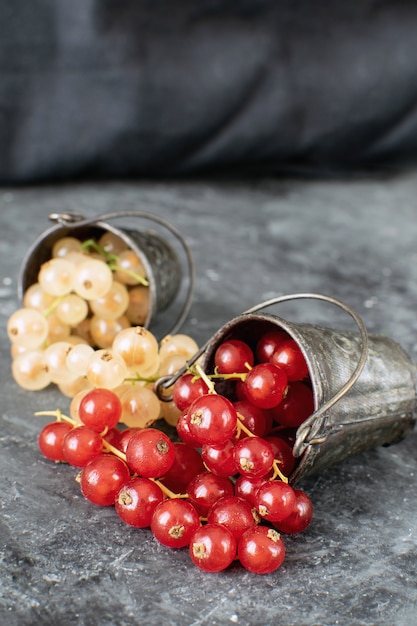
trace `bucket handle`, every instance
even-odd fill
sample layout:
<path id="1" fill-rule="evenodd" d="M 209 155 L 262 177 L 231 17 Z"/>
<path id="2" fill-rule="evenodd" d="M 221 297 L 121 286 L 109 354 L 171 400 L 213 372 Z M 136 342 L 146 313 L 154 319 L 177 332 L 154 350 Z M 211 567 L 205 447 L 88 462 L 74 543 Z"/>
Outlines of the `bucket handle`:
<path id="1" fill-rule="evenodd" d="M 78 226 L 84 226 L 101 221 L 107 221 L 119 218 L 127 217 L 142 218 L 153 222 L 161 226 L 170 232 L 177 240 L 180 243 L 185 254 L 188 274 L 188 286 L 180 312 L 177 319 L 170 329 L 169 334 L 176 334 L 185 321 L 191 308 L 193 296 L 195 280 L 195 272 L 194 263 L 191 251 L 183 236 L 174 226 L 164 219 L 158 216 L 141 211 L 133 210 L 124 210 L 126 211 L 104 213 L 100 215 L 87 218 L 78 212 L 52 213 L 48 216 L 50 220 L 64 225 L 76 224 Z"/>
<path id="2" fill-rule="evenodd" d="M 270 306 L 297 299 L 312 299 L 319 300 L 336 305 L 351 316 L 359 329 L 362 345 L 362 352 L 356 367 L 347 381 L 331 398 L 312 414 L 298 427 L 296 439 L 293 449 L 294 456 L 299 457 L 310 444 L 320 443 L 323 439 L 317 438 L 307 439 L 317 418 L 322 416 L 351 389 L 364 369 L 368 355 L 368 334 L 364 323 L 358 313 L 346 303 L 329 295 L 310 292 L 302 292 L 278 296 L 262 302 L 244 311 L 242 315 L 254 313 Z M 173 375 L 161 377 L 155 384 L 155 391 L 160 398 L 167 401 L 171 399 L 163 390 L 170 387 L 203 355 L 211 341 L 210 338 L 184 366 Z"/>
<path id="3" fill-rule="evenodd" d="M 319 443 L 323 440 L 318 438 L 307 439 L 317 418 L 321 417 L 345 395 L 353 386 L 359 377 L 363 370 L 368 356 L 368 333 L 363 321 L 356 311 L 344 302 L 334 297 L 323 294 L 306 292 L 304 293 L 295 293 L 276 297 L 258 304 L 244 312 L 244 314 L 253 313 L 278 303 L 299 299 L 312 299 L 324 301 L 335 305 L 343 310 L 352 317 L 359 329 L 362 343 L 362 351 L 361 356 L 353 372 L 345 384 L 330 399 L 314 412 L 298 427 L 297 431 L 296 440 L 293 449 L 294 456 L 299 457 L 310 444 Z"/>

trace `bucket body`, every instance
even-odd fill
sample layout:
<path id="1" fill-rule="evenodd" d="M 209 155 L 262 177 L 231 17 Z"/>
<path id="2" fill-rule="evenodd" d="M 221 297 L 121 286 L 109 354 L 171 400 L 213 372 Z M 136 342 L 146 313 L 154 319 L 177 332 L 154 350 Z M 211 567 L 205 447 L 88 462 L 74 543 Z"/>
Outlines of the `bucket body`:
<path id="1" fill-rule="evenodd" d="M 404 350 L 396 343 L 385 336 L 369 335 L 367 357 L 363 370 L 353 386 L 328 410 L 315 418 L 314 414 L 297 429 L 294 452 L 298 459 L 298 464 L 289 479 L 290 484 L 295 484 L 305 476 L 316 473 L 328 466 L 344 460 L 350 456 L 381 445 L 387 445 L 401 440 L 414 425 L 416 408 L 416 367 Z M 203 358 L 202 367 L 207 374 L 213 373 L 215 351 L 222 342 L 229 339 L 240 339 L 246 342 L 253 348 L 264 333 L 271 330 L 284 330 L 299 346 L 306 360 L 314 401 L 315 412 L 336 395 L 349 379 L 361 356 L 363 348 L 360 335 L 352 331 L 342 331 L 309 324 L 292 324 L 274 315 L 258 313 L 248 313 L 231 320 L 220 329 L 209 342 Z"/>
<path id="2" fill-rule="evenodd" d="M 18 286 L 18 295 L 21 300 L 27 288 L 36 282 L 41 265 L 50 259 L 53 245 L 60 239 L 64 237 L 74 237 L 83 241 L 91 238 L 96 240 L 106 232 L 110 232 L 125 242 L 130 249 L 134 251 L 144 266 L 149 284 L 150 296 L 150 302 L 148 314 L 144 326 L 149 327 L 159 311 L 165 310 L 176 297 L 181 283 L 182 273 L 180 261 L 174 249 L 162 238 L 156 233 L 146 230 L 140 231 L 118 228 L 106 221 L 75 221 L 57 224 L 44 231 L 32 244 L 22 262 Z"/>

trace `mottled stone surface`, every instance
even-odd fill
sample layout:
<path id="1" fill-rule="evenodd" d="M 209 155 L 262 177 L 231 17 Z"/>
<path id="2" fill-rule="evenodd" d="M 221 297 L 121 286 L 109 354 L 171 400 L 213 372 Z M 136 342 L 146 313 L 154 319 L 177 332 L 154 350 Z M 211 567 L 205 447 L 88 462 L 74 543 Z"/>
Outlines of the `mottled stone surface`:
<path id="1" fill-rule="evenodd" d="M 33 417 L 34 411 L 68 407 L 68 401 L 54 389 L 30 393 L 19 389 L 11 379 L 6 319 L 19 306 L 16 292 L 20 263 L 31 242 L 49 225 L 47 217 L 50 212 L 76 210 L 91 217 L 105 211 L 137 209 L 153 212 L 176 226 L 189 243 L 196 263 L 196 288 L 192 309 L 183 329 L 201 344 L 227 320 L 254 304 L 278 294 L 314 290 L 343 299 L 360 312 L 370 332 L 386 334 L 402 345 L 417 361 L 417 174 L 412 172 L 390 177 L 367 177 L 351 180 L 313 181 L 290 180 L 160 182 L 84 184 L 0 190 L 1 414 L 0 444 L 1 510 L 0 622 L 8 626 L 50 625 L 150 626 L 267 625 L 357 625 L 368 624 L 408 626 L 416 623 L 417 509 L 417 436 L 415 431 L 402 442 L 387 448 L 378 448 L 306 479 L 302 485 L 315 504 L 315 517 L 309 529 L 300 536 L 286 537 L 287 557 L 281 569 L 270 575 L 256 577 L 237 566 L 212 576 L 192 567 L 186 550 L 172 551 L 159 545 L 147 530 L 133 530 L 119 521 L 114 509 L 91 506 L 80 494 L 73 468 L 48 462 L 37 452 L 36 437 L 46 418 Z M 279 306 L 279 315 L 290 320 L 353 327 L 346 315 L 333 306 L 314 302 L 294 302 Z M 175 312 L 173 308 L 154 328 L 162 333 Z"/>

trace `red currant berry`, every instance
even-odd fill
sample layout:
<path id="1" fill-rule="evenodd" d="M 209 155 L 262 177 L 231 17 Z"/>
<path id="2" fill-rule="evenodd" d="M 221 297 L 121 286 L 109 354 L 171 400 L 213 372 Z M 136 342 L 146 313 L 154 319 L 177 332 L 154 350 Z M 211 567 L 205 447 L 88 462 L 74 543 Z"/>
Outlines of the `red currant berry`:
<path id="1" fill-rule="evenodd" d="M 237 468 L 233 453 L 234 449 L 234 443 L 231 439 L 225 442 L 225 443 L 217 445 L 210 445 L 206 444 L 202 446 L 202 451 L 201 453 L 202 459 L 205 465 L 210 471 L 219 476 L 226 476 L 224 477 L 232 476 L 238 472 L 238 468 Z"/>
<path id="2" fill-rule="evenodd" d="M 181 493 L 185 492 L 188 484 L 194 477 L 205 470 L 202 458 L 199 452 L 194 448 L 182 442 L 173 442 L 175 454 L 174 462 L 166 474 L 160 479 L 167 488 L 176 493 Z"/>
<path id="3" fill-rule="evenodd" d="M 261 363 L 253 367 L 248 373 L 244 382 L 246 398 L 256 406 L 265 409 L 269 409 L 275 407 L 282 401 L 288 384 L 287 377 L 283 369 L 271 363 Z"/>
<path id="4" fill-rule="evenodd" d="M 175 450 L 172 442 L 167 435 L 158 429 L 150 428 L 146 428 L 133 434 L 129 439 L 126 450 L 126 461 L 131 471 L 147 478 L 157 478 L 167 473 L 173 464 L 175 457 Z"/>
<path id="5" fill-rule="evenodd" d="M 78 467 L 83 467 L 92 459 L 103 452 L 103 444 L 102 439 L 98 432 L 86 426 L 78 426 L 71 429 L 64 437 L 62 447 L 64 459 L 71 465 Z"/>
<path id="6" fill-rule="evenodd" d="M 256 506 L 255 494 L 261 485 L 269 480 L 267 477 L 254 477 L 250 476 L 240 475 L 237 479 L 234 486 L 235 494 L 237 496 L 246 499 L 250 503 L 252 507 Z"/>
<path id="7" fill-rule="evenodd" d="M 181 548 L 188 545 L 193 534 L 200 525 L 200 521 L 198 513 L 194 506 L 189 502 L 185 500 L 174 498 L 175 499 L 165 500 L 157 505 L 151 520 L 151 530 L 156 539 L 165 546 L 173 548 Z"/>
<path id="8" fill-rule="evenodd" d="M 207 518 L 208 523 L 216 523 L 226 526 L 233 534 L 238 542 L 242 534 L 249 528 L 256 526 L 260 521 L 258 516 L 248 501 L 242 498 L 234 496 L 224 496 L 215 502 L 209 510 Z"/>
<path id="9" fill-rule="evenodd" d="M 285 331 L 276 330 L 272 330 L 265 333 L 258 341 L 256 345 L 255 352 L 257 360 L 260 363 L 269 361 L 272 355 L 280 344 L 281 344 L 289 337 Z"/>
<path id="10" fill-rule="evenodd" d="M 285 557 L 285 546 L 278 532 L 275 530 L 266 526 L 257 526 L 246 531 L 242 536 L 238 544 L 238 557 L 243 567 L 252 573 L 261 574 L 267 574 L 273 572 L 281 566 Z"/>
<path id="11" fill-rule="evenodd" d="M 230 374 L 242 372 L 246 372 L 248 368 L 247 366 L 251 367 L 254 363 L 254 356 L 252 351 L 248 344 L 238 339 L 232 339 L 222 342 L 215 351 L 214 360 L 215 367 L 220 374 Z"/>
<path id="12" fill-rule="evenodd" d="M 296 503 L 296 498 L 294 490 L 289 484 L 276 480 L 270 480 L 260 486 L 255 495 L 255 505 L 256 509 L 263 519 L 273 522 L 280 522 L 290 515 L 293 510 Z"/>
<path id="13" fill-rule="evenodd" d="M 292 447 L 287 440 L 282 437 L 275 435 L 271 435 L 264 438 L 271 445 L 274 457 L 278 463 L 280 471 L 286 476 L 290 476 L 295 467 L 296 461 L 292 451 Z"/>
<path id="14" fill-rule="evenodd" d="M 285 342 L 278 346 L 270 358 L 270 362 L 284 369 L 290 382 L 301 380 L 307 377 L 309 373 L 307 363 L 301 349 L 295 341 L 291 339 L 287 339 Z"/>
<path id="15" fill-rule="evenodd" d="M 56 462 L 65 461 L 65 458 L 63 452 L 63 441 L 68 432 L 72 430 L 73 427 L 69 423 L 57 421 L 56 422 L 52 422 L 43 427 L 38 436 L 38 446 L 41 453 L 47 458 Z"/>
<path id="16" fill-rule="evenodd" d="M 313 506 L 311 500 L 303 491 L 295 489 L 296 501 L 295 506 L 289 516 L 283 520 L 272 524 L 281 532 L 292 534 L 302 532 L 309 526 L 313 516 Z"/>
<path id="17" fill-rule="evenodd" d="M 212 505 L 224 496 L 232 496 L 234 492 L 233 485 L 229 478 L 222 476 L 217 476 L 211 472 L 205 471 L 194 477 L 189 483 L 186 490 L 190 501 L 195 507 L 202 517 L 206 517 Z"/>
<path id="18" fill-rule="evenodd" d="M 201 446 L 200 442 L 196 436 L 190 432 L 190 428 L 188 415 L 187 411 L 179 416 L 176 427 L 176 429 L 178 436 L 182 441 L 184 443 L 192 447 L 199 447 Z"/>
<path id="19" fill-rule="evenodd" d="M 119 449 L 124 453 L 126 453 L 127 446 L 129 441 L 132 436 L 133 435 L 138 432 L 144 430 L 140 427 L 129 427 L 120 432 L 119 447 L 118 445 Z"/>
<path id="20" fill-rule="evenodd" d="M 118 457 L 111 454 L 101 454 L 92 459 L 83 469 L 81 473 L 81 491 L 85 498 L 96 505 L 105 506 L 114 505 L 116 495 L 122 485 L 126 483 L 130 477 L 129 469 L 124 461 Z"/>
<path id="21" fill-rule="evenodd" d="M 272 424 L 272 415 L 270 418 L 267 411 L 252 404 L 247 400 L 240 400 L 233 403 L 239 418 L 247 429 L 257 436 L 264 436 Z"/>
<path id="22" fill-rule="evenodd" d="M 236 555 L 237 545 L 236 540 L 233 534 L 227 527 L 217 524 L 207 524 L 198 528 L 192 535 L 189 548 L 191 559 L 195 565 L 205 572 L 218 572 L 227 568 L 233 561 Z"/>
<path id="23" fill-rule="evenodd" d="M 106 428 L 113 428 L 118 423 L 122 413 L 122 405 L 120 399 L 114 392 L 109 389 L 103 388 L 95 388 L 88 392 L 82 399 L 79 406 L 79 417 L 84 424 L 100 433 Z"/>
<path id="24" fill-rule="evenodd" d="M 208 393 L 208 388 L 205 382 L 202 378 L 197 377 L 190 373 L 188 373 L 181 376 L 174 385 L 172 396 L 175 404 L 180 411 L 184 411 L 189 408 L 193 401 L 203 395 Z"/>
<path id="25" fill-rule="evenodd" d="M 164 500 L 164 496 L 160 487 L 153 481 L 147 478 L 137 477 L 132 479 L 121 487 L 115 497 L 115 509 L 120 518 L 126 523 L 134 527 L 143 528 L 150 526 L 152 517 L 155 509 L 158 504 Z"/>
<path id="26" fill-rule="evenodd" d="M 285 397 L 278 406 L 271 410 L 272 415 L 274 420 L 283 426 L 297 428 L 314 412 L 314 399 L 312 390 L 304 382 L 297 381 L 290 384 Z"/>
<path id="27" fill-rule="evenodd" d="M 232 437 L 236 431 L 237 419 L 237 415 L 232 403 L 226 398 L 218 394 L 206 394 L 193 402 L 189 409 L 187 414 L 190 433 L 202 444 L 219 444 L 223 443 Z"/>
<path id="28" fill-rule="evenodd" d="M 234 447 L 234 458 L 238 469 L 241 474 L 252 476 L 264 476 L 268 474 L 272 468 L 274 461 L 274 457 L 271 445 L 265 440 L 260 437 L 253 436 L 242 439 L 237 442 Z"/>
<path id="29" fill-rule="evenodd" d="M 120 450 L 121 450 L 121 443 L 120 445 L 121 437 L 121 432 L 118 428 L 114 427 L 110 429 L 109 429 L 105 435 L 103 435 L 103 439 L 111 445 Z"/>

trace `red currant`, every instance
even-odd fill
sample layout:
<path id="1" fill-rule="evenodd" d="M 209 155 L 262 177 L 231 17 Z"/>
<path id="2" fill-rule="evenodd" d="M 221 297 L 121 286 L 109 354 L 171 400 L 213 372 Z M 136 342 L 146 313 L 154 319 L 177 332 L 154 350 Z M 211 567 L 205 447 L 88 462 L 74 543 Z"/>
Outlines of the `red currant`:
<path id="1" fill-rule="evenodd" d="M 256 406 L 265 409 L 269 409 L 275 407 L 282 401 L 288 384 L 287 377 L 283 369 L 271 363 L 260 363 L 252 368 L 248 373 L 244 382 L 246 398 Z"/>
<path id="2" fill-rule="evenodd" d="M 243 422 L 244 426 L 254 434 L 260 436 L 264 436 L 270 428 L 272 424 L 272 414 L 270 417 L 267 411 L 250 403 L 248 400 L 240 400 L 233 403 L 236 411 L 237 411 L 239 419 Z"/>
<path id="3" fill-rule="evenodd" d="M 78 426 L 71 429 L 64 437 L 62 447 L 64 459 L 70 464 L 76 467 L 83 467 L 92 459 L 96 456 L 102 453 L 103 447 L 102 439 L 98 432 L 86 426 Z"/>
<path id="4" fill-rule="evenodd" d="M 175 499 L 165 500 L 157 505 L 153 514 L 151 522 L 151 530 L 156 539 L 165 546 L 173 548 L 181 548 L 188 545 L 194 532 L 200 525 L 200 521 L 198 513 L 194 506 L 189 502 L 185 500 L 174 498 Z"/>
<path id="5" fill-rule="evenodd" d="M 225 397 L 218 394 L 206 394 L 195 400 L 189 408 L 187 416 L 189 424 L 190 433 L 202 444 L 219 444 L 223 443 L 232 437 L 236 431 L 237 419 L 237 415 L 232 403 Z"/>
<path id="6" fill-rule="evenodd" d="M 92 459 L 83 469 L 81 475 L 81 491 L 86 499 L 95 504 L 102 506 L 107 506 L 114 505 L 116 495 L 122 485 L 126 483 L 130 477 L 129 469 L 124 461 L 118 457 L 111 454 L 101 454 Z"/>
<path id="7" fill-rule="evenodd" d="M 206 444 L 202 446 L 201 456 L 204 463 L 209 470 L 215 474 L 221 476 L 232 476 L 238 472 L 233 452 L 234 450 L 234 444 L 233 440 L 228 440 L 222 444 L 214 445 L 210 445 Z"/>
<path id="8" fill-rule="evenodd" d="M 167 435 L 158 429 L 150 428 L 146 428 L 133 434 L 129 439 L 126 450 L 126 461 L 131 471 L 147 478 L 157 478 L 162 476 L 168 472 L 172 465 L 175 459 L 175 451 L 173 443 Z"/>
<path id="9" fill-rule="evenodd" d="M 234 492 L 233 485 L 229 478 L 215 475 L 211 472 L 205 471 L 194 477 L 189 483 L 186 490 L 190 501 L 195 507 L 202 517 L 206 517 L 212 505 L 224 496 L 231 496 Z"/>
<path id="10" fill-rule="evenodd" d="M 214 523 L 226 526 L 233 534 L 238 542 L 241 536 L 247 529 L 257 525 L 259 518 L 254 510 L 248 501 L 242 498 L 234 496 L 224 496 L 216 501 L 209 510 L 207 518 L 208 523 Z"/>
<path id="11" fill-rule="evenodd" d="M 271 359 L 270 358 L 280 344 L 281 344 L 289 337 L 285 331 L 276 330 L 272 330 L 267 332 L 257 341 L 255 352 L 258 363 L 267 362 Z"/>
<path id="12" fill-rule="evenodd" d="M 63 441 L 68 432 L 72 430 L 73 427 L 69 423 L 57 421 L 56 422 L 52 422 L 43 427 L 38 436 L 38 446 L 42 454 L 49 459 L 57 462 L 66 460 L 63 453 Z"/>
<path id="13" fill-rule="evenodd" d="M 295 381 L 302 380 L 307 377 L 309 373 L 307 364 L 301 349 L 295 341 L 291 339 L 288 339 L 277 347 L 270 358 L 270 362 L 284 369 L 287 375 L 288 381 Z"/>
<path id="14" fill-rule="evenodd" d="M 292 534 L 302 532 L 309 526 L 313 516 L 313 506 L 311 500 L 305 492 L 295 489 L 296 502 L 291 514 L 281 521 L 274 522 L 273 525 L 281 532 Z"/>
<path id="15" fill-rule="evenodd" d="M 202 395 L 207 394 L 208 390 L 206 383 L 202 378 L 197 377 L 190 373 L 188 373 L 181 376 L 174 385 L 172 395 L 174 403 L 180 411 L 184 411 L 189 408 L 193 401 Z"/>
<path id="16" fill-rule="evenodd" d="M 265 440 L 260 437 L 253 436 L 242 439 L 235 444 L 233 453 L 237 468 L 241 474 L 252 476 L 264 476 L 269 473 L 273 465 L 274 457 L 271 445 Z"/>
<path id="17" fill-rule="evenodd" d="M 164 496 L 160 487 L 153 481 L 148 478 L 137 477 L 132 479 L 121 487 L 115 498 L 115 508 L 117 513 L 124 522 L 132 526 L 141 528 L 150 527 L 152 516 L 157 505 L 164 500 Z"/>
<path id="18" fill-rule="evenodd" d="M 237 545 L 236 540 L 233 534 L 228 528 L 223 525 L 210 523 L 198 528 L 191 537 L 189 549 L 191 558 L 194 564 L 202 570 L 208 572 L 218 572 L 227 568 L 233 561 L 236 555 Z"/>
<path id="19" fill-rule="evenodd" d="M 205 470 L 202 458 L 199 452 L 194 448 L 182 442 L 173 442 L 175 454 L 174 462 L 171 467 L 160 479 L 165 486 L 176 493 L 181 493 L 185 492 L 188 484 L 192 478 Z"/>
<path id="20" fill-rule="evenodd" d="M 82 422 L 86 425 L 100 433 L 106 428 L 113 428 L 118 423 L 122 413 L 122 405 L 118 396 L 112 390 L 105 388 L 95 388 L 88 392 L 82 399 L 79 405 L 79 416 Z"/>
<path id="21" fill-rule="evenodd" d="M 280 522 L 290 515 L 293 510 L 296 503 L 296 498 L 294 490 L 290 485 L 279 480 L 270 480 L 260 486 L 255 495 L 255 505 L 256 509 L 263 519 L 273 522 Z"/>
<path id="22" fill-rule="evenodd" d="M 272 415 L 274 420 L 283 426 L 297 428 L 314 412 L 314 399 L 312 389 L 300 380 L 289 384 L 286 396 L 278 406 L 271 410 Z"/>
<path id="23" fill-rule="evenodd" d="M 278 462 L 280 471 L 286 476 L 290 476 L 295 467 L 296 461 L 292 451 L 292 447 L 285 438 L 276 435 L 271 435 L 264 438 L 271 446 L 275 460 Z"/>
<path id="24" fill-rule="evenodd" d="M 238 557 L 243 567 L 253 573 L 260 574 L 265 574 L 273 572 L 281 566 L 285 557 L 285 546 L 278 532 L 275 530 L 266 526 L 257 526 L 257 527 L 249 529 L 244 533 L 238 543 Z"/>
<path id="25" fill-rule="evenodd" d="M 218 373 L 225 374 L 230 374 L 242 372 L 246 372 L 248 368 L 247 365 L 252 366 L 254 362 L 254 356 L 252 351 L 248 344 L 238 339 L 230 339 L 220 344 L 215 352 L 214 359 L 214 363 Z"/>

